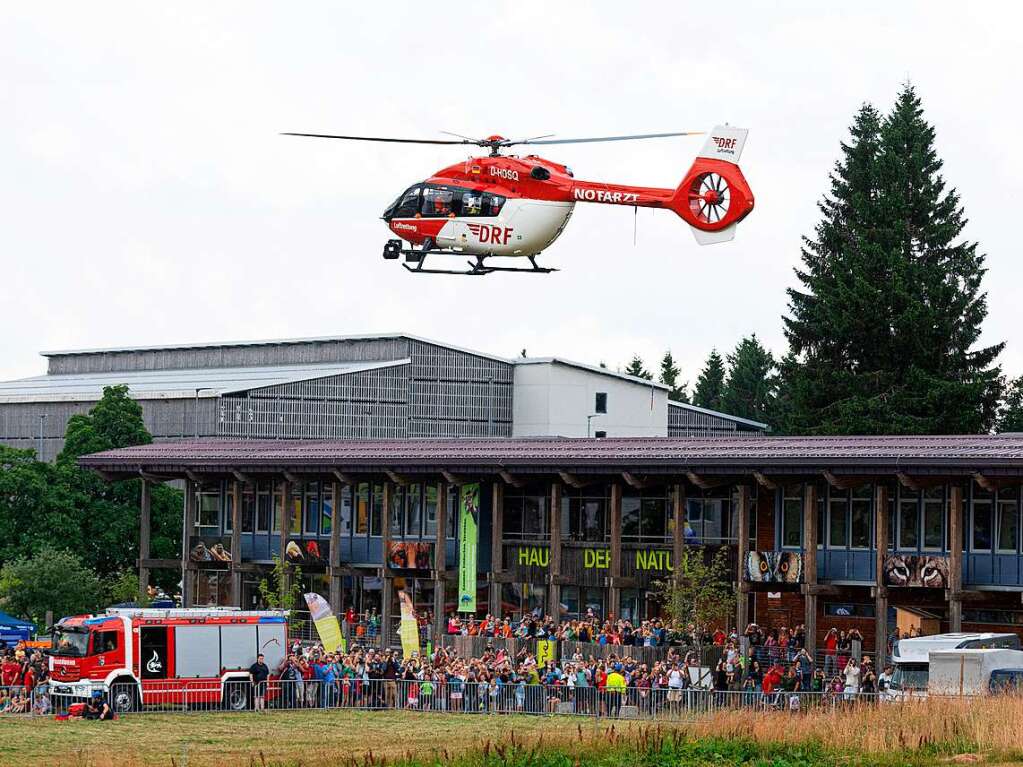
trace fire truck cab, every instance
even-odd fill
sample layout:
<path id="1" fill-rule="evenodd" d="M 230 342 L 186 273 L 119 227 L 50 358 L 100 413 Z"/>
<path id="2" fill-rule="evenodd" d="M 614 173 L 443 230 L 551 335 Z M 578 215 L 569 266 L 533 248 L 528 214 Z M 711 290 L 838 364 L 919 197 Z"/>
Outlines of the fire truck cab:
<path id="1" fill-rule="evenodd" d="M 261 652 L 272 673 L 278 668 L 287 650 L 287 623 L 283 611 L 243 611 L 225 608 L 168 609 L 112 608 L 101 614 L 64 618 L 54 626 L 50 662 L 52 696 L 84 700 L 98 691 L 105 695 L 114 711 L 124 713 L 150 704 L 173 705 L 221 705 L 233 709 L 244 709 L 249 703 L 249 668 Z"/>

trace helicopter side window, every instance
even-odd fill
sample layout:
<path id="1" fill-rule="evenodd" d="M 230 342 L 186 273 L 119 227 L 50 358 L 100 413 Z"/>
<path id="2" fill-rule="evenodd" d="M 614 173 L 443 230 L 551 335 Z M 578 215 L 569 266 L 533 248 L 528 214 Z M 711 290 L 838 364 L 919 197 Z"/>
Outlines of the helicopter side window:
<path id="1" fill-rule="evenodd" d="M 482 193 L 474 191 L 464 191 L 461 196 L 461 215 L 466 216 L 479 216 L 483 215 L 483 197 Z"/>
<path id="2" fill-rule="evenodd" d="M 424 217 L 448 217 L 454 215 L 454 192 L 450 189 L 444 188 L 428 187 L 423 190 L 421 212 Z"/>
<path id="3" fill-rule="evenodd" d="M 506 198 L 490 193 L 485 193 L 483 197 L 483 211 L 482 215 L 487 216 L 496 216 L 500 214 L 502 208 Z"/>
<path id="4" fill-rule="evenodd" d="M 420 205 L 421 187 L 417 185 L 407 190 L 395 207 L 393 213 L 393 217 L 406 218 L 410 218 L 419 213 Z"/>

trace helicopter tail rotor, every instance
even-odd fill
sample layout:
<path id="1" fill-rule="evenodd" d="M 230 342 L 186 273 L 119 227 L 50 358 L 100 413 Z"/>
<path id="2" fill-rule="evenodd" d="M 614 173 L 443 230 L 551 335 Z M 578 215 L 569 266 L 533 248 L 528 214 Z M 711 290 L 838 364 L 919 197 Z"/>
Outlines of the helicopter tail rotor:
<path id="1" fill-rule="evenodd" d="M 749 130 L 717 125 L 711 132 L 703 148 L 677 189 L 669 206 L 690 225 L 699 244 L 706 245 L 729 241 L 734 238 L 736 225 L 751 212 L 754 206 L 754 197 L 738 165 Z"/>

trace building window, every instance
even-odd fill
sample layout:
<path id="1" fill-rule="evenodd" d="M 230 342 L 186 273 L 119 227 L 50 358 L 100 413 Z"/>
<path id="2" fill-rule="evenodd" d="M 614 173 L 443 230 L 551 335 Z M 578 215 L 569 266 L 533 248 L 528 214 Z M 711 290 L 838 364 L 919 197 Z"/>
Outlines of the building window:
<path id="1" fill-rule="evenodd" d="M 684 532 L 686 543 L 697 545 L 735 543 L 737 536 L 735 527 L 738 515 L 733 513 L 733 505 L 737 505 L 737 496 L 730 494 L 714 496 L 710 494 L 716 491 L 707 491 L 707 495 L 687 498 L 686 503 L 687 528 Z M 750 523 L 754 524 L 756 510 L 755 501 L 750 508 Z"/>
<path id="2" fill-rule="evenodd" d="M 200 529 L 218 528 L 219 524 L 220 498 L 220 486 L 204 486 L 198 494 L 195 528 Z"/>
<path id="3" fill-rule="evenodd" d="M 404 508 L 404 501 L 405 495 L 404 488 L 392 485 L 389 490 L 389 535 L 394 538 L 399 538 L 403 536 Z"/>
<path id="4" fill-rule="evenodd" d="M 247 488 L 242 491 L 241 532 L 246 533 L 252 533 L 254 529 L 256 515 L 257 499 L 256 493 L 251 489 Z"/>
<path id="5" fill-rule="evenodd" d="M 595 437 L 599 439 L 602 439 L 607 437 L 607 432 L 603 430 L 599 430 L 595 432 Z"/>
<path id="6" fill-rule="evenodd" d="M 406 516 L 405 533 L 406 537 L 420 538 L 422 534 L 421 527 L 421 512 L 422 508 L 421 499 L 421 486 L 417 484 L 409 486 L 407 490 L 406 509 Z"/>
<path id="7" fill-rule="evenodd" d="M 448 486 L 447 492 L 448 502 L 447 533 L 447 538 L 452 539 L 457 538 L 458 533 L 460 509 L 461 508 L 460 497 L 460 488 L 457 486 Z"/>
<path id="8" fill-rule="evenodd" d="M 1019 512 L 1018 503 L 1018 488 L 1006 488 L 999 491 L 998 496 L 998 535 L 997 548 L 1000 553 L 1015 553 L 1018 549 Z"/>
<path id="9" fill-rule="evenodd" d="M 321 495 L 319 500 L 320 514 L 320 535 L 329 536 L 332 530 L 334 501 L 333 492 L 334 485 L 325 483 L 321 487 Z"/>
<path id="10" fill-rule="evenodd" d="M 339 521 L 340 523 L 340 536 L 350 536 L 352 529 L 353 505 L 353 487 L 347 486 L 341 489 L 340 510 Z"/>
<path id="11" fill-rule="evenodd" d="M 990 493 L 982 493 L 975 491 L 972 507 L 973 514 L 972 537 L 972 551 L 990 551 L 992 547 L 992 503 Z"/>
<path id="12" fill-rule="evenodd" d="M 357 491 L 355 505 L 355 529 L 354 531 L 356 535 L 366 535 L 369 531 L 370 505 L 370 491 L 368 483 L 359 483 Z"/>
<path id="13" fill-rule="evenodd" d="M 847 515 L 849 504 L 845 492 L 840 495 L 832 496 L 829 500 L 829 534 L 828 538 L 829 548 L 848 548 L 848 524 Z"/>
<path id="14" fill-rule="evenodd" d="M 597 392 L 595 395 L 595 401 L 594 412 L 598 414 L 607 414 L 607 398 L 608 396 L 606 392 Z"/>
<path id="15" fill-rule="evenodd" d="M 435 539 L 437 535 L 437 485 L 431 484 L 426 486 L 425 495 L 425 524 L 424 537 L 431 537 Z"/>
<path id="16" fill-rule="evenodd" d="M 383 485 L 379 483 L 372 485 L 372 501 L 370 511 L 370 535 L 376 537 L 381 536 L 384 522 L 383 497 L 384 499 Z"/>
<path id="17" fill-rule="evenodd" d="M 531 494 L 527 495 L 506 495 L 504 502 L 503 527 L 503 537 L 510 539 L 539 539 L 546 538 L 548 534 L 547 515 L 547 499 L 545 495 Z"/>
<path id="18" fill-rule="evenodd" d="M 802 526 L 803 486 L 799 484 L 785 486 L 782 504 L 781 546 L 785 548 L 800 548 L 802 544 Z"/>
<path id="19" fill-rule="evenodd" d="M 671 503 L 663 491 L 638 495 L 625 495 L 622 500 L 622 535 L 623 539 L 653 542 L 663 542 L 669 539 L 669 525 L 667 519 Z"/>
<path id="20" fill-rule="evenodd" d="M 943 487 L 930 488 L 924 492 L 923 511 L 923 546 L 924 550 L 937 551 L 942 550 L 944 546 L 944 521 L 946 510 Z"/>
<path id="21" fill-rule="evenodd" d="M 608 540 L 607 498 L 579 495 L 564 495 L 562 501 L 562 533 L 566 540 L 601 542 Z"/>
<path id="22" fill-rule="evenodd" d="M 871 546 L 872 488 L 869 484 L 852 490 L 850 527 L 851 535 L 851 547 L 855 549 L 869 549 Z"/>
<path id="23" fill-rule="evenodd" d="M 919 498 L 916 492 L 903 490 L 900 494 L 899 507 L 899 519 L 898 532 L 899 538 L 898 549 L 919 549 Z"/>
<path id="24" fill-rule="evenodd" d="M 319 532 L 319 508 L 318 487 L 319 483 L 309 483 L 305 486 L 304 507 L 304 530 L 306 534 L 316 536 Z"/>
<path id="25" fill-rule="evenodd" d="M 258 486 L 256 501 L 257 506 L 256 525 L 256 532 L 265 533 L 271 531 L 271 516 L 274 515 L 274 496 L 270 484 L 265 482 L 260 482 Z M 274 527 L 276 527 L 276 522 L 274 522 Z"/>

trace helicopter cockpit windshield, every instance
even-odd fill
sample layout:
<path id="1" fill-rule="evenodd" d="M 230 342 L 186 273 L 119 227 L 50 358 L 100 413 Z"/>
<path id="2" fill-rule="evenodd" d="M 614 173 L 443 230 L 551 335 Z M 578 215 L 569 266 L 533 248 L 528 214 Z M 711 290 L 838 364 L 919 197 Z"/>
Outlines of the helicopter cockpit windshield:
<path id="1" fill-rule="evenodd" d="M 393 218 L 446 217 L 493 217 L 499 215 L 506 198 L 489 192 L 445 185 L 427 184 L 418 184 L 409 188 L 384 211 L 383 218 L 388 221 Z"/>

